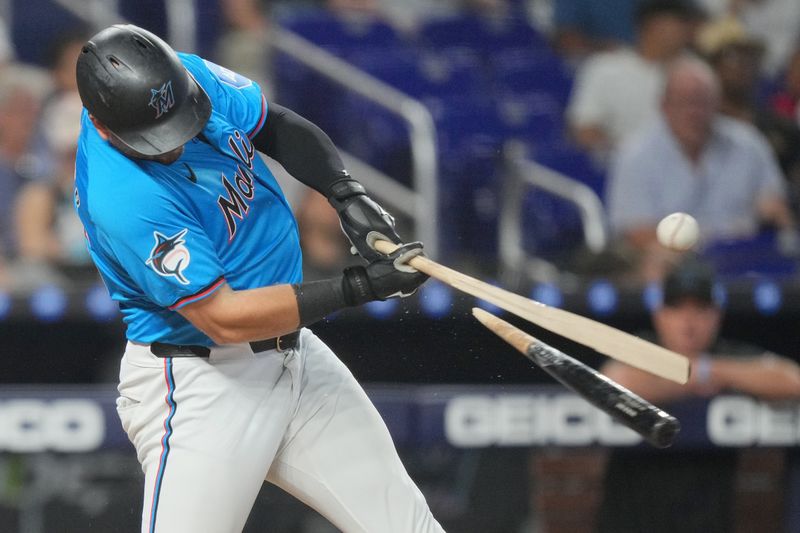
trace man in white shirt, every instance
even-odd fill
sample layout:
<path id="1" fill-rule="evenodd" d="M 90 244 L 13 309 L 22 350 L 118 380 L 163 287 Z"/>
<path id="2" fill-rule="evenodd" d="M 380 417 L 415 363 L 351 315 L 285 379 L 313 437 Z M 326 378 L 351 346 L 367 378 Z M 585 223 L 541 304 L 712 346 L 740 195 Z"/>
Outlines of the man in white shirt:
<path id="1" fill-rule="evenodd" d="M 762 223 L 770 224 L 780 230 L 794 232 L 794 222 L 786 201 L 785 182 L 767 141 L 752 125 L 718 115 L 719 85 L 711 68 L 700 60 L 685 58 L 676 62 L 670 70 L 661 105 L 661 116 L 623 144 L 613 165 L 609 178 L 607 196 L 610 221 L 614 232 L 634 247 L 643 250 L 656 244 L 655 228 L 661 217 L 676 211 L 689 212 L 699 221 L 702 239 L 707 242 L 719 239 L 746 238 L 755 235 Z"/>
<path id="2" fill-rule="evenodd" d="M 696 20 L 701 13 L 691 0 L 650 0 L 639 6 L 636 15 L 638 38 L 634 49 L 624 48 L 597 55 L 587 61 L 579 71 L 567 111 L 567 116 L 572 133 L 579 144 L 588 149 L 601 159 L 629 133 L 636 130 L 657 111 L 659 98 L 663 87 L 665 66 L 681 54 L 691 43 Z"/>

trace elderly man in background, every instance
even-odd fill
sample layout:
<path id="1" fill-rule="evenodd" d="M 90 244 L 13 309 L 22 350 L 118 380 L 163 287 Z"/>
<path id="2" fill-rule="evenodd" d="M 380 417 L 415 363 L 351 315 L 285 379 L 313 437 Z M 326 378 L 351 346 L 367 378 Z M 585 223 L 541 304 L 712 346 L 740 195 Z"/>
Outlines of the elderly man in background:
<path id="1" fill-rule="evenodd" d="M 663 88 L 667 65 L 682 54 L 692 43 L 697 19 L 702 15 L 692 0 L 648 0 L 641 3 L 636 11 L 637 39 L 633 48 L 626 47 L 599 54 L 588 60 L 579 70 L 567 110 L 567 116 L 572 134 L 580 145 L 592 152 L 598 160 L 604 160 L 608 154 L 622 139 L 642 126 L 658 109 L 658 101 Z"/>
<path id="2" fill-rule="evenodd" d="M 745 239 L 754 237 L 763 223 L 779 230 L 779 240 L 787 253 L 794 251 L 797 237 L 794 220 L 786 199 L 786 184 L 770 147 L 764 138 L 752 125 L 719 115 L 717 111 L 720 97 L 719 85 L 711 67 L 699 60 L 685 58 L 676 62 L 670 70 L 661 105 L 661 116 L 622 146 L 618 153 L 609 177 L 607 195 L 609 214 L 612 230 L 627 244 L 640 251 L 659 254 L 655 231 L 658 221 L 670 212 L 687 211 L 698 220 L 704 244 L 720 240 Z M 646 278 L 654 278 L 663 273 L 663 268 L 656 266 L 644 273 Z M 652 266 L 661 263 L 644 261 Z"/>

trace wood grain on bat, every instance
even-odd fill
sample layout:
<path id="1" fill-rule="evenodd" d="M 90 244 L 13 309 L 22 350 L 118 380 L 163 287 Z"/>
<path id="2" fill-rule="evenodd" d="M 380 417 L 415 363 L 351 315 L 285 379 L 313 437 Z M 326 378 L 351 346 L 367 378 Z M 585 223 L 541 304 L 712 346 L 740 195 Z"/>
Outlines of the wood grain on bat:
<path id="1" fill-rule="evenodd" d="M 557 334 L 589 347 L 603 354 L 645 371 L 682 384 L 688 381 L 690 367 L 688 359 L 676 353 L 620 330 L 580 315 L 546 305 L 476 279 L 442 265 L 424 256 L 417 256 L 408 261 L 411 266 L 461 291 L 486 301 Z M 391 253 L 397 246 L 386 241 L 377 241 L 375 248 L 383 253 Z"/>

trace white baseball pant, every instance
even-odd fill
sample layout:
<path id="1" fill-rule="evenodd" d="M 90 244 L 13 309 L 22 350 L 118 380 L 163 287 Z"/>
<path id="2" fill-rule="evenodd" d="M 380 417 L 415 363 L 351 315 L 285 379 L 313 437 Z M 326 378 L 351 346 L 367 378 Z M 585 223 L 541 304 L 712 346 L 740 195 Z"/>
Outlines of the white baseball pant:
<path id="1" fill-rule="evenodd" d="M 212 348 L 209 358 L 189 357 L 160 358 L 153 355 L 148 346 L 129 342 L 121 363 L 118 408 L 121 422 L 136 450 L 145 475 L 142 533 L 236 533 L 242 530 L 264 479 L 272 482 L 315 509 L 345 533 L 424 533 L 444 531 L 432 515 L 424 498 L 403 467 L 384 422 L 356 380 L 334 353 L 309 330 L 302 330 L 297 347 L 284 353 L 273 350 L 254 354 L 248 344 Z"/>

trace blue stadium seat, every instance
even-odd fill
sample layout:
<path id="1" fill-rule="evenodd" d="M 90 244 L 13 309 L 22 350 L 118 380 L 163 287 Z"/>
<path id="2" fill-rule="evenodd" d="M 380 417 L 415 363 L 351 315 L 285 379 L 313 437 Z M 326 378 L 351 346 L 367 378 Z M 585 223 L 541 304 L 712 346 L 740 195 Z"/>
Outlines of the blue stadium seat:
<path id="1" fill-rule="evenodd" d="M 298 111 L 324 129 L 338 144 L 371 162 L 382 161 L 386 153 L 394 151 L 393 133 L 397 131 L 399 122 L 383 111 L 283 54 L 278 54 L 275 60 L 276 83 L 280 102 Z M 333 53 L 339 55 L 353 64 L 403 91 L 417 88 L 416 64 L 413 56 L 390 25 L 374 17 L 343 18 L 323 9 L 292 9 L 278 16 L 279 24 Z M 378 144 L 372 148 L 367 141 L 373 137 Z M 367 109 L 374 113 L 368 117 L 363 116 Z M 386 171 L 390 166 L 378 166 Z"/>
<path id="2" fill-rule="evenodd" d="M 380 80 L 407 94 L 414 95 L 423 93 L 428 82 L 421 74 L 418 63 L 419 59 L 417 54 L 406 46 L 399 47 L 369 48 L 353 51 L 348 55 L 347 60 L 356 67 L 370 74 Z"/>
<path id="3" fill-rule="evenodd" d="M 17 58 L 21 61 L 43 65 L 53 40 L 64 34 L 86 29 L 89 25 L 53 0 L 12 0 L 12 18 L 9 22 L 12 41 L 17 52 Z M 120 0 L 118 5 L 121 18 L 146 29 L 167 40 L 168 36 L 166 0 Z M 196 33 L 197 52 L 206 57 L 212 56 L 222 23 L 222 15 L 218 0 L 196 0 L 196 17 L 198 22 Z"/>
<path id="4" fill-rule="evenodd" d="M 602 199 L 604 199 L 606 175 L 604 169 L 594 162 L 586 151 L 579 147 L 569 140 L 563 139 L 552 144 L 544 143 L 529 143 L 531 157 L 538 163 L 548 167 L 588 186 Z"/>
<path id="5" fill-rule="evenodd" d="M 210 58 L 214 57 L 218 38 L 222 32 L 224 25 L 222 10 L 219 0 L 195 0 L 197 25 L 196 30 L 196 52 L 203 57 Z"/>
<path id="6" fill-rule="evenodd" d="M 490 53 L 494 54 L 514 48 L 537 49 L 546 49 L 550 46 L 546 38 L 540 33 L 521 16 L 510 16 L 502 18 L 482 18 L 482 31 L 486 38 L 486 50 Z"/>
<path id="7" fill-rule="evenodd" d="M 485 95 L 462 94 L 439 98 L 433 97 L 423 100 L 433 115 L 438 134 L 439 150 L 443 158 L 453 157 L 459 159 L 469 156 L 469 148 L 477 146 L 492 146 L 498 151 L 505 137 L 505 128 L 497 113 L 497 109 L 493 101 Z"/>
<path id="8" fill-rule="evenodd" d="M 441 243 L 442 252 L 449 257 L 453 254 L 467 255 L 473 258 L 495 258 L 497 250 L 498 216 L 499 212 L 500 166 L 501 155 L 496 142 L 490 137 L 473 136 L 460 143 L 459 151 L 440 154 L 440 179 L 439 183 Z"/>
<path id="9" fill-rule="evenodd" d="M 298 112 L 321 127 L 336 141 L 346 136 L 348 124 L 341 121 L 338 112 L 346 95 L 345 90 L 339 85 L 318 74 L 292 58 L 282 53 L 277 53 L 274 58 L 274 73 L 273 84 L 276 90 L 276 102 Z"/>
<path id="10" fill-rule="evenodd" d="M 62 35 L 85 27 L 82 21 L 52 0 L 13 0 L 11 12 L 12 16 L 11 20 L 7 21 L 10 29 L 10 37 L 15 49 L 16 57 L 20 61 L 44 66 L 48 60 L 47 56 L 55 39 Z"/>
<path id="11" fill-rule="evenodd" d="M 474 258 L 493 257 L 497 249 L 497 230 L 499 179 L 502 143 L 504 139 L 504 129 L 496 113 L 494 102 L 485 96 L 461 95 L 441 99 L 433 98 L 426 100 L 437 126 L 440 169 L 440 223 L 442 228 L 443 250 L 446 254 L 456 253 L 467 254 Z"/>
<path id="12" fill-rule="evenodd" d="M 440 212 L 445 254 L 460 252 L 476 257 L 492 257 L 496 253 L 502 144 L 510 137 L 518 137 L 535 146 L 561 147 L 549 154 L 554 166 L 592 182 L 585 159 L 563 148 L 563 108 L 571 82 L 570 74 L 533 29 L 519 21 L 505 20 L 494 26 L 472 15 L 432 21 L 424 25 L 420 34 L 420 50 L 379 26 L 368 26 L 353 35 L 335 18 L 328 14 L 301 13 L 281 18 L 282 24 L 350 61 L 357 67 L 413 97 L 420 99 L 432 112 L 437 130 L 440 178 Z M 295 68 L 279 56 L 276 72 L 280 79 L 280 92 L 329 132 L 338 145 L 402 182 L 410 183 L 411 160 L 407 128 L 400 119 L 357 95 L 328 87 L 322 89 L 314 74 Z M 583 236 L 574 210 L 534 194 L 525 202 L 532 202 L 528 214 L 530 225 L 540 227 L 537 249 L 556 248 L 560 239 Z"/>
<path id="13" fill-rule="evenodd" d="M 428 50 L 418 54 L 417 65 L 420 77 L 425 80 L 424 90 L 418 96 L 443 98 L 453 95 L 464 95 L 478 97 L 487 94 L 490 89 L 490 80 L 488 76 L 481 57 L 470 50 L 459 48 L 437 50 Z"/>
<path id="14" fill-rule="evenodd" d="M 124 0 L 119 2 L 119 12 L 122 17 L 132 23 L 148 30 L 164 39 L 168 39 L 167 15 L 165 2 L 168 0 Z"/>
<path id="15" fill-rule="evenodd" d="M 571 203 L 541 190 L 531 190 L 526 196 L 523 206 L 523 226 L 525 230 L 523 238 L 523 246 L 530 253 L 556 262 L 564 255 L 574 251 L 583 243 L 583 230 L 579 210 Z M 531 145 L 530 157 L 538 163 L 552 169 L 589 186 L 602 200 L 605 186 L 605 174 L 591 159 L 585 152 L 570 142 L 562 140 L 553 144 L 540 143 Z"/>
<path id="16" fill-rule="evenodd" d="M 342 16 L 323 9 L 302 9 L 290 11 L 278 17 L 278 22 L 288 29 L 295 32 L 318 45 L 332 52 L 347 57 L 351 52 L 372 48 L 379 48 L 397 46 L 401 45 L 401 40 L 393 27 L 381 19 L 369 15 L 359 16 Z"/>
<path id="17" fill-rule="evenodd" d="M 577 249 L 583 241 L 583 232 L 579 213 L 575 206 L 559 198 L 540 190 L 529 190 L 525 197 L 522 209 L 522 247 L 530 254 L 545 259 L 556 261 Z"/>
<path id="18" fill-rule="evenodd" d="M 776 232 L 766 229 L 751 239 L 721 240 L 710 244 L 702 251 L 702 255 L 715 266 L 718 274 L 724 278 L 734 278 L 749 275 L 768 275 L 774 277 L 789 277 L 798 274 L 798 262 L 794 259 L 782 255 L 778 250 L 776 242 Z"/>
<path id="19" fill-rule="evenodd" d="M 419 33 L 420 39 L 424 46 L 437 49 L 464 47 L 486 54 L 497 53 L 506 49 L 520 47 L 531 49 L 546 47 L 548 43 L 535 29 L 519 17 L 490 18 L 469 14 L 455 16 L 432 20 L 424 23 Z"/>
<path id="20" fill-rule="evenodd" d="M 343 99 L 343 104 L 336 110 L 339 122 L 347 125 L 337 144 L 403 184 L 411 184 L 411 165 L 410 146 L 408 129 L 402 119 L 379 106 L 356 95 L 346 94 Z"/>
<path id="21" fill-rule="evenodd" d="M 565 127 L 562 108 L 559 102 L 550 94 L 545 92 L 531 92 L 529 93 L 498 93 L 495 99 L 498 110 L 498 115 L 504 126 L 507 136 L 535 144 L 544 144 L 551 145 L 560 142 L 565 136 Z"/>
<path id="22" fill-rule="evenodd" d="M 482 28 L 476 16 L 457 16 L 431 20 L 424 23 L 420 29 L 419 34 L 421 41 L 427 46 L 437 49 L 456 47 L 464 47 L 474 49 L 480 49 L 483 45 Z"/>
<path id="23" fill-rule="evenodd" d="M 351 52 L 346 59 L 353 65 L 413 97 L 419 98 L 434 97 L 442 97 L 454 94 L 472 94 L 485 93 L 490 87 L 481 61 L 473 54 L 450 50 L 446 52 L 420 51 L 403 45 L 380 48 L 367 48 Z"/>
<path id="24" fill-rule="evenodd" d="M 551 94 L 562 106 L 566 106 L 572 87 L 573 75 L 568 66 L 558 56 L 548 49 L 542 49 L 534 51 L 516 48 L 494 56 L 491 63 L 493 81 L 499 91 L 520 93 L 543 92 Z"/>

